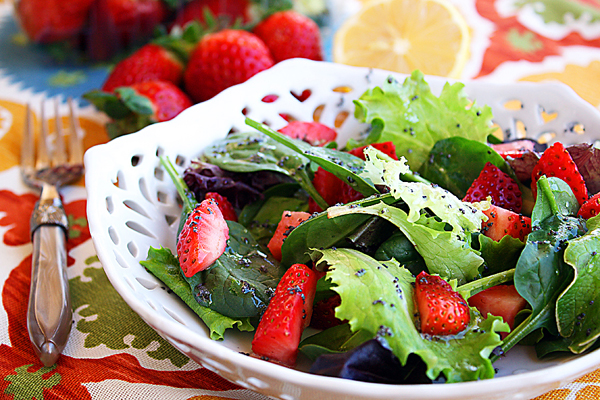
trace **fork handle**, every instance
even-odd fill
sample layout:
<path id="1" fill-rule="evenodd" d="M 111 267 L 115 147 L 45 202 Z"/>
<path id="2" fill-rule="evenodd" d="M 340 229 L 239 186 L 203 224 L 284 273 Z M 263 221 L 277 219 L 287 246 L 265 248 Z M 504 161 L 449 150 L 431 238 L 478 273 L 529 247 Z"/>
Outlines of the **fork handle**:
<path id="1" fill-rule="evenodd" d="M 27 319 L 27 323 L 30 339 L 37 355 L 45 366 L 52 366 L 57 360 L 65 346 L 71 329 L 72 315 L 68 280 L 66 272 L 67 258 L 67 240 L 68 222 L 57 189 L 50 185 L 44 185 L 40 199 L 32 215 L 31 223 L 33 247 L 31 280 Z"/>

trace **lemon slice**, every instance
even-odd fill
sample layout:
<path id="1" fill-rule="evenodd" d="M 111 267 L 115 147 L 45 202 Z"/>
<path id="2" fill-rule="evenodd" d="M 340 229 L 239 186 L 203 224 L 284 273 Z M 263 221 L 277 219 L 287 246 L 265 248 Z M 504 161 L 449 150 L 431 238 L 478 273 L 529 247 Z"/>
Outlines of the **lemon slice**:
<path id="1" fill-rule="evenodd" d="M 365 2 L 359 11 L 343 23 L 334 36 L 333 53 L 334 62 L 356 66 L 379 68 L 404 73 L 410 73 L 417 69 L 426 74 L 455 78 L 459 78 L 469 57 L 470 35 L 469 28 L 464 18 L 454 6 L 446 0 L 373 0 Z"/>

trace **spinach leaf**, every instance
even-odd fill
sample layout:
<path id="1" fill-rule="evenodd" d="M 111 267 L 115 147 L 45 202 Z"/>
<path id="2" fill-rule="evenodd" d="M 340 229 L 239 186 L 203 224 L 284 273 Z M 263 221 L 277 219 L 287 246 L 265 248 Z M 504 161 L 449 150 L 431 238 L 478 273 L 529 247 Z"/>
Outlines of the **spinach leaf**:
<path id="1" fill-rule="evenodd" d="M 535 206 L 532 212 L 531 219 L 532 227 L 539 226 L 542 221 L 548 218 L 552 215 L 556 215 L 575 216 L 579 209 L 579 204 L 569 185 L 561 179 L 553 177 L 542 178 L 538 182 L 538 192 Z"/>
<path id="2" fill-rule="evenodd" d="M 325 147 L 315 147 L 303 141 L 291 138 L 276 131 L 265 125 L 247 118 L 245 123 L 312 161 L 350 185 L 354 189 L 364 195 L 368 196 L 379 193 L 371 181 L 365 179 L 359 175 L 365 165 L 363 160 L 349 153 Z"/>
<path id="3" fill-rule="evenodd" d="M 559 333 L 568 340 L 570 350 L 574 353 L 578 354 L 588 349 L 600 335 L 600 326 L 598 322 L 600 318 L 600 292 L 600 229 L 597 228 L 580 237 L 569 242 L 564 255 L 565 262 L 573 268 L 575 278 L 560 296 L 557 301 L 556 310 Z"/>
<path id="4" fill-rule="evenodd" d="M 203 161 L 213 164 L 225 170 L 239 172 L 273 171 L 281 173 L 292 178 L 302 186 L 321 208 L 325 209 L 328 205 L 312 185 L 308 167 L 309 159 L 259 132 L 246 133 L 240 132 L 231 134 L 206 149 L 202 156 Z"/>
<path id="5" fill-rule="evenodd" d="M 430 152 L 428 161 L 424 162 L 419 170 L 421 176 L 445 188 L 461 199 L 465 196 L 473 181 L 477 178 L 487 162 L 491 163 L 506 172 L 506 163 L 502 157 L 487 144 L 477 141 L 457 136 L 437 141 Z"/>
<path id="6" fill-rule="evenodd" d="M 324 212 L 313 216 L 295 228 L 288 236 L 283 243 L 281 265 L 287 268 L 295 263 L 305 263 L 310 262 L 309 251 L 313 248 L 348 247 L 349 245 L 346 238 L 368 220 L 370 216 L 357 214 L 344 216 L 337 218 L 329 218 L 327 212 Z M 348 204 L 348 207 L 353 207 L 360 208 L 364 206 L 374 204 L 380 201 L 387 203 L 392 203 L 397 201 L 391 195 L 387 194 L 358 200 Z"/>
<path id="7" fill-rule="evenodd" d="M 417 275 L 422 271 L 426 270 L 426 264 L 424 259 L 418 252 L 407 236 L 400 231 L 397 231 L 377 249 L 373 257 L 379 261 L 386 261 L 392 259 L 392 258 L 399 262 L 402 266 L 410 271 L 413 275 Z"/>
<path id="8" fill-rule="evenodd" d="M 273 235 L 284 211 L 302 211 L 306 212 L 308 209 L 308 200 L 305 192 L 299 190 L 299 185 L 295 184 L 283 184 L 268 189 L 264 194 L 264 198 L 246 206 L 239 215 L 238 221 L 247 228 L 258 243 L 263 246 L 266 246 Z"/>
<path id="9" fill-rule="evenodd" d="M 245 227 L 235 222 L 227 221 L 230 236 L 225 251 L 208 270 L 202 271 L 186 279 L 196 300 L 201 305 L 233 318 L 250 317 L 259 317 L 266 307 L 283 273 L 278 263 L 270 256 L 262 252 L 260 247 Z"/>
<path id="10" fill-rule="evenodd" d="M 480 246 L 480 253 L 485 262 L 481 272 L 482 276 L 487 276 L 515 268 L 522 251 L 525 245 L 522 241 L 509 235 L 504 236 L 500 241 L 496 241 L 482 234 L 477 236 Z"/>
<path id="11" fill-rule="evenodd" d="M 400 209 L 381 202 L 373 205 L 360 207 L 342 206 L 329 207 L 328 216 L 335 219 L 340 216 L 358 214 L 374 215 L 385 219 L 397 226 L 404 235 L 410 240 L 424 260 L 429 272 L 438 274 L 448 279 L 455 279 L 462 284 L 474 279 L 479 273 L 479 266 L 483 263 L 483 259 L 477 254 L 461 236 L 451 231 L 442 230 L 447 225 L 432 217 L 427 217 L 424 213 L 416 222 L 411 222 L 407 213 Z"/>
<path id="12" fill-rule="evenodd" d="M 361 330 L 353 333 L 348 323 L 329 328 L 314 335 L 308 337 L 301 342 L 298 349 L 313 361 L 322 354 L 341 353 L 352 349 L 368 340 L 372 339 L 373 335 L 367 331 Z"/>
<path id="13" fill-rule="evenodd" d="M 147 258 L 139 263 L 160 280 L 194 311 L 208 327 L 211 339 L 215 340 L 219 340 L 223 339 L 225 330 L 236 327 L 241 331 L 253 331 L 254 327 L 250 323 L 248 318 L 232 318 L 228 317 L 201 305 L 195 300 L 188 284 L 183 277 L 177 258 L 173 255 L 169 249 L 163 248 L 157 249 L 150 247 Z"/>
<path id="14" fill-rule="evenodd" d="M 564 260 L 564 252 L 569 241 L 585 233 L 586 228 L 582 220 L 565 215 L 571 210 L 556 199 L 561 198 L 570 198 L 572 194 L 569 187 L 562 184 L 555 178 L 541 177 L 538 182 L 538 198 L 532 214 L 532 220 L 533 230 L 528 236 L 526 244 L 516 266 L 514 280 L 515 286 L 520 295 L 527 300 L 532 309 L 531 314 L 505 338 L 501 349 L 505 352 L 528 335 L 540 328 L 546 328 L 551 335 L 558 335 L 558 330 L 556 319 L 556 302 L 560 295 L 574 279 L 573 269 Z"/>

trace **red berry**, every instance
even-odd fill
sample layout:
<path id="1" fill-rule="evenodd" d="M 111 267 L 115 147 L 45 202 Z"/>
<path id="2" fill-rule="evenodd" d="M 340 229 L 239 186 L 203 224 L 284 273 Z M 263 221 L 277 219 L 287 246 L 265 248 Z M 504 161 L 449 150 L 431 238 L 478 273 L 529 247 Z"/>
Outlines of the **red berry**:
<path id="1" fill-rule="evenodd" d="M 596 216 L 600 214 L 600 193 L 597 193 L 584 203 L 580 208 L 578 212 L 578 216 L 587 219 Z"/>
<path id="2" fill-rule="evenodd" d="M 184 4 L 182 9 L 178 12 L 174 24 L 184 27 L 191 21 L 197 21 L 202 24 L 206 24 L 205 17 L 207 10 L 216 18 L 223 19 L 225 17 L 230 25 L 239 20 L 244 23 L 249 22 L 250 18 L 249 14 L 250 8 L 249 0 L 192 0 Z"/>
<path id="3" fill-rule="evenodd" d="M 516 314 L 528 305 L 527 301 L 519 295 L 514 285 L 497 285 L 471 296 L 468 300 L 469 305 L 476 308 L 485 318 L 489 314 L 502 317 L 505 323 L 506 322 L 513 330 Z M 506 333 L 502 332 L 501 336 L 505 337 Z"/>
<path id="4" fill-rule="evenodd" d="M 309 218 L 312 214 L 300 211 L 284 211 L 273 236 L 270 240 L 267 246 L 272 254 L 277 260 L 281 260 L 282 255 L 281 250 L 284 241 L 293 229 Z"/>
<path id="5" fill-rule="evenodd" d="M 560 142 L 556 142 L 543 153 L 533 170 L 531 187 L 535 199 L 537 195 L 537 182 L 541 176 L 554 177 L 561 179 L 568 184 L 581 205 L 588 200 L 588 192 L 584 181 L 574 161 L 569 153 Z"/>
<path id="6" fill-rule="evenodd" d="M 456 334 L 464 330 L 470 321 L 470 310 L 468 304 L 458 292 L 454 291 L 450 285 L 439 276 L 430 275 L 425 272 L 421 272 L 416 278 L 415 287 L 415 297 L 421 323 L 421 332 L 426 334 L 435 335 L 449 335 Z"/>
<path id="7" fill-rule="evenodd" d="M 274 13 L 256 26 L 253 32 L 263 40 L 271 52 L 276 63 L 277 62 L 292 58 L 305 58 L 319 61 L 323 61 L 323 53 L 320 32 L 318 25 L 311 18 L 292 10 L 287 10 Z"/>
<path id="8" fill-rule="evenodd" d="M 482 222 L 481 232 L 486 236 L 496 241 L 500 241 L 504 236 L 508 235 L 525 242 L 527 235 L 532 231 L 530 218 L 513 212 L 492 204 L 488 210 L 483 211 L 488 218 L 488 220 Z"/>
<path id="9" fill-rule="evenodd" d="M 84 28 L 91 5 L 96 0 L 72 0 L 68 1 L 58 0 L 20 0 L 15 3 L 16 13 L 21 26 L 31 41 L 38 43 L 50 43 L 58 41 L 67 40 L 75 38 Z"/>
<path id="10" fill-rule="evenodd" d="M 274 295 L 261 318 L 252 342 L 252 351 L 259 356 L 288 365 L 294 365 L 297 357 L 298 348 L 303 330 L 307 327 L 311 319 L 314 298 L 318 278 L 316 273 L 303 264 L 294 264 L 286 272 L 278 284 Z"/>
<path id="11" fill-rule="evenodd" d="M 103 91 L 112 92 L 116 87 L 126 86 L 145 81 L 159 80 L 172 82 L 175 85 L 180 85 L 183 74 L 183 63 L 170 52 L 161 46 L 154 44 L 147 44 L 142 47 L 131 55 L 118 63 L 113 69 L 102 87 Z"/>
<path id="12" fill-rule="evenodd" d="M 186 221 L 179 235 L 177 243 L 177 253 L 181 269 L 186 277 L 190 277 L 201 271 L 205 270 L 216 261 L 225 250 L 227 241 L 229 237 L 229 230 L 226 222 L 217 203 L 212 199 L 206 199 L 199 204 L 188 216 Z"/>
<path id="13" fill-rule="evenodd" d="M 469 202 L 477 202 L 485 200 L 489 195 L 491 198 L 491 203 L 517 213 L 521 212 L 522 202 L 522 195 L 517 183 L 508 175 L 492 164 L 487 162 L 480 174 L 473 182 L 462 201 Z"/>
<path id="14" fill-rule="evenodd" d="M 138 94 L 144 96 L 150 100 L 154 107 L 154 115 L 157 122 L 161 122 L 169 120 L 175 117 L 182 111 L 192 105 L 191 101 L 183 91 L 169 81 L 148 81 L 137 83 L 130 86 L 135 90 Z"/>
<path id="15" fill-rule="evenodd" d="M 394 143 L 390 141 L 386 142 L 378 143 L 374 143 L 367 145 L 350 150 L 349 153 L 362 159 L 365 160 L 364 149 L 371 146 L 389 156 L 395 160 L 399 160 L 396 153 L 396 148 Z"/>
<path id="16" fill-rule="evenodd" d="M 229 87 L 244 82 L 255 74 L 272 66 L 273 60 L 269 51 L 262 40 L 255 35 L 241 30 L 227 29 L 204 36 L 192 52 L 191 56 L 184 74 L 184 83 L 186 91 L 196 103 L 207 100 Z"/>
<path id="17" fill-rule="evenodd" d="M 310 322 L 310 326 L 316 329 L 320 329 L 324 330 L 344 323 L 345 322 L 335 317 L 335 310 L 341 303 L 341 298 L 338 293 L 328 298 L 319 301 L 314 304 L 313 309 L 312 317 Z"/>
<path id="18" fill-rule="evenodd" d="M 336 139 L 337 137 L 337 132 L 331 128 L 321 123 L 315 122 L 292 121 L 292 122 L 277 131 L 292 138 L 302 140 L 314 146 L 322 146 Z"/>
<path id="19" fill-rule="evenodd" d="M 221 211 L 225 220 L 228 220 L 237 222 L 237 215 L 233 206 L 226 197 L 223 196 L 218 193 L 214 192 L 209 192 L 205 194 L 205 199 L 211 199 L 215 200 Z"/>

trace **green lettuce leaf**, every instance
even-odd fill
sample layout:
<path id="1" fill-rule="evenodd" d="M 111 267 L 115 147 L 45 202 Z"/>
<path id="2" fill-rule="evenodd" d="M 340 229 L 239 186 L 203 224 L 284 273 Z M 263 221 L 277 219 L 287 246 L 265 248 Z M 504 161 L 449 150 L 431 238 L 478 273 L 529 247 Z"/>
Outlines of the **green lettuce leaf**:
<path id="1" fill-rule="evenodd" d="M 248 318 L 230 318 L 208 308 L 202 306 L 195 300 L 189 285 L 182 276 L 180 267 L 177 259 L 168 248 L 163 248 L 157 249 L 150 247 L 147 258 L 139 263 L 160 280 L 192 309 L 208 327 L 211 339 L 216 340 L 222 340 L 226 329 L 237 327 L 241 331 L 253 331 L 254 327 L 250 323 Z"/>
<path id="2" fill-rule="evenodd" d="M 394 261 L 379 262 L 361 252 L 351 249 L 314 250 L 312 256 L 319 264 L 323 262 L 328 265 L 327 279 L 331 279 L 334 284 L 332 289 L 340 294 L 341 304 L 336 310 L 336 317 L 348 320 L 353 332 L 365 331 L 385 341 L 404 366 L 410 354 L 417 354 L 427 364 L 427 376 L 433 380 L 443 375 L 448 382 L 458 382 L 492 378 L 495 373 L 488 356 L 501 341 L 497 332 L 507 330 L 508 326 L 497 317 L 483 318 L 475 309 L 471 309 L 471 321 L 466 329 L 458 335 L 444 338 L 422 335 L 415 326 L 415 305 L 413 301 L 413 284 L 415 280 L 411 273 Z"/>
<path id="3" fill-rule="evenodd" d="M 352 214 L 362 214 L 375 215 L 385 219 L 396 225 L 415 247 L 424 260 L 429 272 L 433 274 L 438 274 L 448 279 L 456 279 L 460 285 L 477 278 L 479 269 L 484 260 L 469 245 L 464 236 L 442 229 L 445 225 L 434 218 L 423 215 L 415 222 L 410 221 L 409 215 L 401 209 L 380 202 L 380 203 L 365 207 L 338 206 L 330 207 L 327 211 L 329 218 Z"/>
<path id="4" fill-rule="evenodd" d="M 382 86 L 367 90 L 355 103 L 355 116 L 359 121 L 384 126 L 381 134 L 371 139 L 379 142 L 392 141 L 399 155 L 405 155 L 412 170 L 417 171 L 428 158 L 430 151 L 439 140 L 455 136 L 460 136 L 484 143 L 493 130 L 491 126 L 492 115 L 491 108 L 487 106 L 481 107 L 468 99 L 464 91 L 464 83 L 446 83 L 439 97 L 433 95 L 421 72 L 416 71 L 401 84 L 391 76 Z"/>

